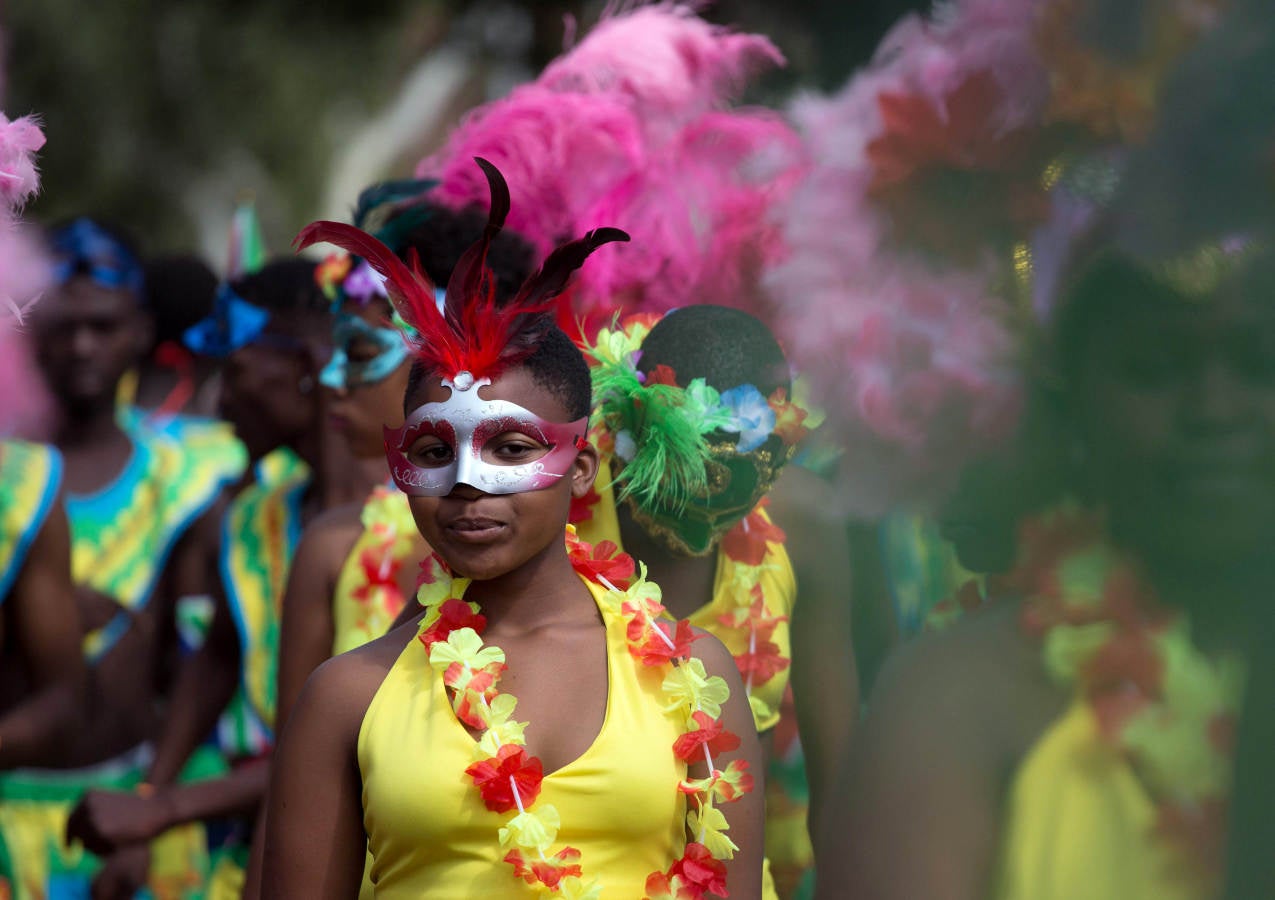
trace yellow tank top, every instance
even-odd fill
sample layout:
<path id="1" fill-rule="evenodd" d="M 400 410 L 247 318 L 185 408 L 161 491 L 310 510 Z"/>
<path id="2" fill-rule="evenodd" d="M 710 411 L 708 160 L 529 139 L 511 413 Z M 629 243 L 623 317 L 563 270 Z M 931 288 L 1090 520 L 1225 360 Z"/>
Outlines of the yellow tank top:
<path id="1" fill-rule="evenodd" d="M 397 584 L 397 574 L 404 564 L 424 555 L 424 544 L 418 533 L 405 495 L 396 489 L 379 486 L 374 489 L 364 506 L 360 517 L 364 529 L 342 565 L 333 596 L 334 637 L 332 653 L 336 655 L 358 647 L 386 633 L 405 604 L 405 599 Z"/>
<path id="2" fill-rule="evenodd" d="M 759 587 L 768 615 L 787 618 L 791 616 L 797 595 L 796 578 L 780 532 L 774 530 L 779 540 L 765 540 L 765 549 L 755 564 L 731 558 L 724 548 L 728 543 L 747 539 L 747 529 L 760 523 L 765 530 L 774 526 L 763 506 L 759 506 L 727 536 L 718 552 L 712 600 L 687 617 L 691 624 L 713 634 L 723 642 L 738 662 L 751 649 L 748 628 L 734 627 L 722 619 L 749 610 L 755 602 L 754 587 Z M 577 532 L 582 539 L 594 545 L 609 539 L 623 550 L 609 468 L 603 463 L 597 478 L 598 498 L 589 508 L 588 517 L 576 522 Z M 789 667 L 784 667 L 767 678 L 753 677 L 741 666 L 757 728 L 762 733 L 778 723 L 780 705 L 789 681 Z M 775 653 L 784 660 L 791 660 L 791 645 L 788 621 L 777 624 L 769 641 L 775 645 Z"/>
<path id="3" fill-rule="evenodd" d="M 441 679 L 434 675 L 421 643 L 410 640 L 375 695 L 365 715 L 358 739 L 358 759 L 363 781 L 364 822 L 373 859 L 370 876 L 376 898 L 531 898 L 537 893 L 514 875 L 496 838 L 499 827 L 513 815 L 489 812 L 463 769 L 475 762 L 475 742 L 454 714 Z M 608 698 L 604 723 L 595 740 L 580 757 L 544 778 L 537 806 L 553 804 L 562 816 L 559 843 L 580 849 L 586 876 L 600 879 L 603 900 L 630 900 L 642 896 L 646 876 L 657 870 L 666 870 L 685 850 L 685 800 L 676 787 L 687 771 L 671 751 L 682 724 L 659 708 L 663 667 L 644 667 L 627 652 L 624 622 L 606 611 L 600 589 L 585 582 L 603 614 L 607 637 Z"/>
<path id="4" fill-rule="evenodd" d="M 1150 797 L 1126 761 L 1101 739 L 1092 709 L 1079 699 L 1040 738 L 1019 767 L 1008 795 L 1006 822 L 1000 856 L 995 900 L 1203 900 L 1210 892 L 1187 872 L 1173 848 L 1155 834 L 1156 812 Z"/>

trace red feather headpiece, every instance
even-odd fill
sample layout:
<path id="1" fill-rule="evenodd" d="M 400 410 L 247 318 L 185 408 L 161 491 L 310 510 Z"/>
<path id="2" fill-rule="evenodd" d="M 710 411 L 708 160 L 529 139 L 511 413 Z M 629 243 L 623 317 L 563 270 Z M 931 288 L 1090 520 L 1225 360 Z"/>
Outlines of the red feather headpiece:
<path id="1" fill-rule="evenodd" d="M 495 379 L 503 369 L 531 354 L 546 330 L 553 326 L 555 301 L 575 271 L 594 250 L 609 242 L 630 240 L 626 233 L 616 228 L 600 228 L 553 251 L 538 271 L 529 277 L 512 301 L 499 305 L 495 295 L 495 277 L 485 262 L 492 240 L 500 232 L 510 208 L 508 185 L 497 168 L 485 159 L 475 158 L 489 182 L 492 209 L 482 237 L 461 256 L 448 283 L 442 313 L 436 303 L 434 286 L 422 270 L 414 250 L 405 264 L 387 246 L 355 226 L 329 221 L 316 221 L 302 229 L 293 244 L 298 251 L 316 243 L 330 242 L 363 259 L 383 278 L 392 306 L 416 334 L 409 337 L 413 354 L 440 377 L 451 378 L 465 370 L 475 377 Z"/>

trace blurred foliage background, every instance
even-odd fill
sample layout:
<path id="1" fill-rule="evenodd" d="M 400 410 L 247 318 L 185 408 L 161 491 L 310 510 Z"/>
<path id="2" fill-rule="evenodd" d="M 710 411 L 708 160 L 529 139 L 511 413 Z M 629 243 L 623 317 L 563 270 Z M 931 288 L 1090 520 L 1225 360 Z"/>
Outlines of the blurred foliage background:
<path id="1" fill-rule="evenodd" d="M 565 16 L 573 16 L 584 28 L 597 19 L 603 4 L 584 0 L 328 0 L 320 4 L 295 0 L 0 0 L 5 76 L 0 106 L 10 116 L 39 112 L 49 140 L 41 156 L 45 188 L 29 215 L 46 223 L 84 212 L 114 220 L 135 234 L 146 252 L 197 249 L 218 266 L 223 258 L 227 222 L 236 201 L 254 198 L 270 248 L 281 253 L 300 225 L 317 216 L 342 217 L 362 184 L 408 172 L 467 108 L 501 94 L 533 75 L 562 48 Z M 790 58 L 789 70 L 767 81 L 752 99 L 777 106 L 799 88 L 833 90 L 865 59 L 890 23 L 923 0 L 722 0 L 705 5 L 706 17 L 769 34 Z"/>

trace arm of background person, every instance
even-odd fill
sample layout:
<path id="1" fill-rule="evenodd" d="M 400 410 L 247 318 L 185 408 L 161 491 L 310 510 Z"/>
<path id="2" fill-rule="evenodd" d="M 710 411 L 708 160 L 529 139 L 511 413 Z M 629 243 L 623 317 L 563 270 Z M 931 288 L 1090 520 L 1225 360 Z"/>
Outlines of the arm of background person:
<path id="1" fill-rule="evenodd" d="M 212 621 L 202 646 L 180 664 L 154 757 L 146 778 L 150 788 L 141 794 L 90 790 L 73 812 L 68 823 L 68 836 L 78 838 L 93 852 L 103 854 L 116 847 L 150 839 L 174 825 L 220 811 L 233 812 L 252 804 L 239 796 L 253 784 L 251 772 L 238 776 L 247 783 L 242 789 L 223 793 L 215 810 L 207 811 L 202 801 L 219 799 L 204 787 L 194 796 L 175 794 L 177 777 L 197 746 L 211 733 L 239 683 L 240 649 L 237 631 L 221 586 L 218 572 L 220 517 L 213 511 L 193 527 L 174 553 L 170 573 L 173 592 L 186 595 L 208 594 L 215 601 Z M 255 784 L 264 785 L 265 775 L 257 774 Z"/>
<path id="2" fill-rule="evenodd" d="M 333 597 L 341 566 L 352 546 L 348 529 L 340 528 L 340 522 L 349 515 L 347 506 L 322 515 L 306 529 L 298 546 L 283 599 L 276 711 L 277 732 L 282 732 L 308 678 L 331 654 L 335 631 Z M 250 857 L 245 877 L 244 900 L 260 898 L 266 827 L 266 803 L 261 803 L 257 814 Z"/>
<path id="3" fill-rule="evenodd" d="M 1000 837 L 1004 780 L 1017 764 L 1028 733 L 1057 713 L 1051 702 L 1034 693 L 1024 702 L 1022 685 L 1032 681 L 1026 665 L 1038 665 L 1038 656 L 1017 667 L 1005 663 L 1013 654 L 1016 608 L 1006 616 L 966 632 L 919 639 L 901 648 L 883 670 L 849 755 L 831 792 L 820 840 L 816 898 L 826 900 L 854 897 L 875 900 L 983 900 L 989 895 Z"/>
<path id="4" fill-rule="evenodd" d="M 796 467 L 785 473 L 772 495 L 771 509 L 775 520 L 787 534 L 786 545 L 797 579 L 797 597 L 790 625 L 792 648 L 792 683 L 811 802 L 808 820 L 812 834 L 817 833 L 825 795 L 830 790 L 837 766 L 846 755 L 859 714 L 860 692 L 853 639 L 850 549 L 843 521 L 833 518 L 820 518 L 816 513 L 829 488 L 820 478 Z"/>
<path id="5" fill-rule="evenodd" d="M 85 670 L 81 646 L 81 632 L 70 572 L 70 532 L 65 510 L 60 499 L 40 528 L 7 600 L 8 618 L 32 689 L 27 699 L 0 717 L 0 769 L 37 764 L 47 757 L 48 748 L 76 726 L 84 694 Z"/>
<path id="6" fill-rule="evenodd" d="M 276 751 L 267 804 L 262 896 L 280 900 L 347 900 L 358 895 L 364 867 L 366 848 L 362 803 L 362 784 L 356 750 L 359 727 L 379 683 L 356 651 L 327 661 L 310 677 L 295 706 Z"/>

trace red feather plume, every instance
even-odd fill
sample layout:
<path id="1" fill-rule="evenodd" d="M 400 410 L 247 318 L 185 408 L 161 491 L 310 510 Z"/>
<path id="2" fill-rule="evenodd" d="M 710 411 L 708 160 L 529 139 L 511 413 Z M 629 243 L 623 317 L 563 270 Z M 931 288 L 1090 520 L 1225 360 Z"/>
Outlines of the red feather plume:
<path id="1" fill-rule="evenodd" d="M 565 288 L 571 276 L 594 250 L 609 242 L 630 240 L 625 231 L 603 227 L 554 250 L 536 273 L 529 277 L 511 303 L 497 304 L 494 276 L 486 262 L 490 244 L 502 228 L 510 209 L 509 189 L 499 170 L 485 159 L 474 158 L 488 180 L 492 207 L 482 237 L 459 259 L 447 286 L 443 312 L 439 312 L 432 283 L 421 269 L 413 250 L 408 266 L 376 238 L 351 225 L 327 221 L 313 222 L 300 232 L 293 245 L 299 250 L 320 242 L 332 243 L 366 260 L 371 267 L 386 279 L 386 288 L 395 310 L 417 333 L 410 339 L 415 357 L 446 379 L 466 370 L 476 378 L 496 378 L 502 369 L 527 357 L 554 322 L 555 299 Z"/>

